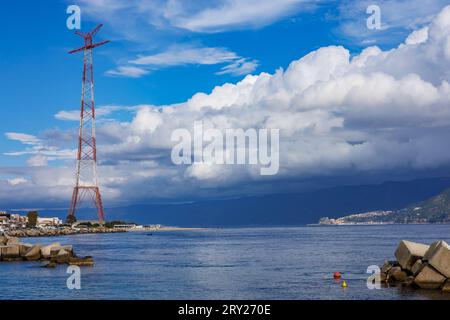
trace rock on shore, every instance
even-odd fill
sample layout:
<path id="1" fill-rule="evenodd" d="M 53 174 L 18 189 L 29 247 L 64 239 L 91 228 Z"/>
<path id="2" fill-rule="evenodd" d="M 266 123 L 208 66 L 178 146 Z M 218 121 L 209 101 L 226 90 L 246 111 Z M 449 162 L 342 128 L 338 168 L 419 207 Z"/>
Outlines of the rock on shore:
<path id="1" fill-rule="evenodd" d="M 53 244 L 43 246 L 38 244 L 34 245 L 31 244 L 21 243 L 18 238 L 9 236 L 0 236 L 0 261 L 8 262 L 15 261 L 41 261 L 46 262 L 46 267 L 54 267 L 58 264 L 65 264 L 81 266 L 93 266 L 94 262 L 92 257 L 77 257 L 74 253 L 72 245 L 62 245 L 59 243 L 51 243 Z"/>
<path id="2" fill-rule="evenodd" d="M 444 241 L 437 241 L 429 245 L 402 240 L 394 253 L 398 261 L 386 261 L 381 269 L 381 281 L 388 283 L 400 283 L 405 286 L 410 286 L 418 288 L 440 290 L 444 292 L 450 292 L 450 246 Z"/>
<path id="3" fill-rule="evenodd" d="M 11 237 L 17 237 L 21 238 L 30 237 L 39 237 L 60 236 L 82 234 L 110 233 L 118 233 L 127 232 L 124 230 L 100 227 L 98 228 L 75 229 L 69 228 L 57 229 L 53 230 L 31 229 L 26 229 L 12 230 L 7 232 L 7 235 Z"/>

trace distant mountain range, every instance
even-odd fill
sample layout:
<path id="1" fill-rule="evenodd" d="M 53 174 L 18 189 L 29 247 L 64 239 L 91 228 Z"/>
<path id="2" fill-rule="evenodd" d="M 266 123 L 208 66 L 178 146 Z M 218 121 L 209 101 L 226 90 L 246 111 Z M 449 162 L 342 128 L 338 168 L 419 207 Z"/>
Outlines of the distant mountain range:
<path id="1" fill-rule="evenodd" d="M 143 224 L 157 224 L 181 226 L 204 227 L 264 226 L 283 226 L 302 225 L 316 223 L 322 217 L 327 216 L 333 218 L 337 218 L 352 212 L 364 212 L 377 210 L 402 212 L 401 208 L 407 208 L 404 213 L 399 213 L 399 221 L 410 216 L 412 211 L 416 216 L 422 212 L 409 207 L 412 203 L 420 203 L 450 188 L 450 178 L 431 178 L 397 182 L 387 182 L 376 185 L 343 186 L 295 194 L 277 194 L 258 197 L 250 197 L 235 199 L 213 200 L 204 200 L 187 203 L 167 204 L 149 204 L 107 209 L 106 214 L 108 220 L 118 220 L 133 221 Z M 67 210 L 41 210 L 42 215 L 56 215 L 65 219 Z M 92 212 L 88 214 L 84 209 L 77 214 L 80 219 L 95 218 Z"/>
<path id="2" fill-rule="evenodd" d="M 377 211 L 358 214 L 353 214 L 336 219 L 322 218 L 318 223 L 325 224 L 366 224 L 389 223 L 450 223 L 450 188 L 449 188 L 425 201 L 412 204 L 403 209 L 390 211 Z"/>

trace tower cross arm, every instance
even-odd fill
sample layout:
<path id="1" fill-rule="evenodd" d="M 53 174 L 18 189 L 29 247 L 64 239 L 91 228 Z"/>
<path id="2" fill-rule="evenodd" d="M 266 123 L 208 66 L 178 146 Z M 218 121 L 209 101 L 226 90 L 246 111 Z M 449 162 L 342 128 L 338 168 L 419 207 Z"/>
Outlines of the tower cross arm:
<path id="1" fill-rule="evenodd" d="M 103 27 L 103 24 L 101 24 L 97 25 L 90 33 L 89 31 L 89 35 L 93 36 L 97 34 L 99 30 Z"/>
<path id="2" fill-rule="evenodd" d="M 106 44 L 110 42 L 109 40 L 105 41 L 104 41 L 90 45 L 86 45 L 77 49 L 72 50 L 67 53 L 71 54 L 76 53 L 82 51 L 95 48 L 102 45 Z"/>

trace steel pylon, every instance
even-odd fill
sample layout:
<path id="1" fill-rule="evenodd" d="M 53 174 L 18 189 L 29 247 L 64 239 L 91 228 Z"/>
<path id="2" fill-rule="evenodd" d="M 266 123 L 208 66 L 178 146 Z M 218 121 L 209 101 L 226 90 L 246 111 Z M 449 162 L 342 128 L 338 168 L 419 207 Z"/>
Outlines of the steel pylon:
<path id="1" fill-rule="evenodd" d="M 102 26 L 101 24 L 88 33 L 75 32 L 84 39 L 84 46 L 80 48 L 70 51 L 69 53 L 83 52 L 83 65 L 82 82 L 81 105 L 77 158 L 76 181 L 72 197 L 71 204 L 68 215 L 74 217 L 77 211 L 85 200 L 95 205 L 100 223 L 104 223 L 104 209 L 98 181 L 97 168 L 97 152 L 95 126 L 94 80 L 93 57 L 93 49 L 110 41 L 105 41 L 93 44 L 93 38 Z"/>

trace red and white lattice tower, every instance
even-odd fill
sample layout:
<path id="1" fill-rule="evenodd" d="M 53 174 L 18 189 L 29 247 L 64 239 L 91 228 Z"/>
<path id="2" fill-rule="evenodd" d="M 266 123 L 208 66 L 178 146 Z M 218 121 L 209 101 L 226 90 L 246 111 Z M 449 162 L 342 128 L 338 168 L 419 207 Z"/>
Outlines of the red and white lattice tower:
<path id="1" fill-rule="evenodd" d="M 96 146 L 95 123 L 94 83 L 92 50 L 97 47 L 110 42 L 106 41 L 93 44 L 93 38 L 102 26 L 101 24 L 88 33 L 75 32 L 84 39 L 84 46 L 69 52 L 70 54 L 78 52 L 83 52 L 84 56 L 83 65 L 82 88 L 80 122 L 78 144 L 77 163 L 76 182 L 68 215 L 75 217 L 76 212 L 84 201 L 88 201 L 95 205 L 98 215 L 98 219 L 100 223 L 104 223 L 104 210 L 97 175 L 97 151 Z"/>

